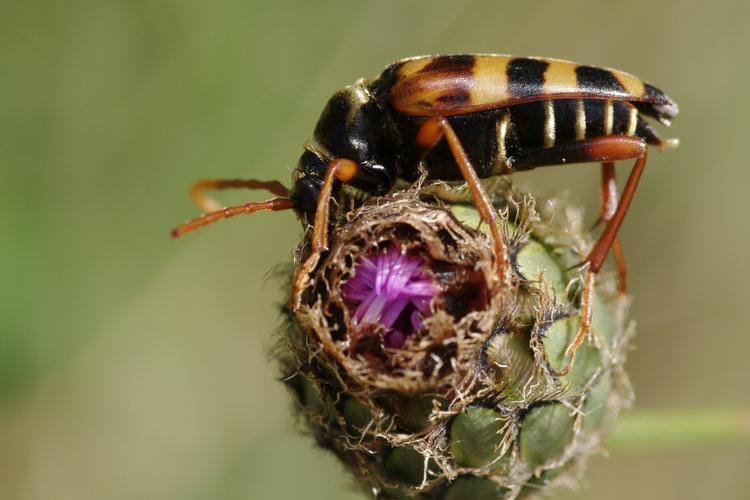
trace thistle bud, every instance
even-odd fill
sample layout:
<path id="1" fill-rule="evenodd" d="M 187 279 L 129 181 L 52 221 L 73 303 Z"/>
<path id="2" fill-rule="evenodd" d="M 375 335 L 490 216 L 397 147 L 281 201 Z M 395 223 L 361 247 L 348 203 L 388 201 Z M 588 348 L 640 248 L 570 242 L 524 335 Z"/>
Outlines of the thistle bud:
<path id="1" fill-rule="evenodd" d="M 377 198 L 333 225 L 329 250 L 306 281 L 295 310 L 289 310 L 277 351 L 287 383 L 293 389 L 298 412 L 319 443 L 331 450 L 350 468 L 359 483 L 378 498 L 431 498 L 460 499 L 514 498 L 535 493 L 549 485 L 578 477 L 587 457 L 598 448 L 610 422 L 631 397 L 623 367 L 629 332 L 623 327 L 626 300 L 616 294 L 613 280 L 602 274 L 595 293 L 592 334 L 580 348 L 572 369 L 561 375 L 569 361 L 564 352 L 577 331 L 581 276 L 567 269 L 581 258 L 586 236 L 577 231 L 573 220 L 540 216 L 530 198 L 516 204 L 508 190 L 495 189 L 493 196 L 502 215 L 501 229 L 513 272 L 502 282 L 494 275 L 492 247 L 473 206 L 462 202 L 424 203 L 413 191 Z"/>

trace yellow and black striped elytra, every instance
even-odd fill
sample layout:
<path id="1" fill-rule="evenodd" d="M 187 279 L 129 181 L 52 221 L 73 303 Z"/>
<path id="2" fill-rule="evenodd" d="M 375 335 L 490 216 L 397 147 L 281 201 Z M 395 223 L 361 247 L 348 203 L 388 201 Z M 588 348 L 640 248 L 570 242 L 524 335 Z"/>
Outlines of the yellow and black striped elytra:
<path id="1" fill-rule="evenodd" d="M 639 137 L 649 144 L 664 146 L 664 142 L 643 116 L 651 116 L 666 123 L 677 114 L 677 106 L 663 92 L 627 73 L 551 59 L 489 55 L 456 55 L 406 59 L 390 66 L 373 82 L 361 80 L 335 94 L 325 108 L 308 149 L 315 151 L 318 158 L 299 165 L 297 200 L 310 222 L 317 203 L 316 193 L 322 183 L 327 164 L 335 157 L 350 158 L 361 167 L 353 182 L 357 187 L 374 194 L 386 193 L 397 177 L 413 180 L 417 174 L 417 165 L 421 162 L 433 177 L 446 180 L 463 178 L 445 140 L 427 152 L 413 141 L 420 127 L 428 117 L 443 116 L 454 127 L 479 178 L 537 167 L 538 149 L 612 134 Z M 569 158 L 560 158 L 552 164 L 587 161 L 582 152 Z"/>
<path id="2" fill-rule="evenodd" d="M 644 117 L 654 118 L 666 125 L 678 114 L 678 107 L 664 92 L 634 76 L 621 71 L 548 58 L 466 54 L 416 57 L 395 62 L 373 80 L 362 79 L 336 92 L 327 103 L 296 167 L 291 191 L 276 182 L 244 181 L 200 181 L 193 190 L 194 201 L 208 213 L 175 228 L 174 237 L 221 219 L 262 210 L 296 210 L 306 228 L 311 228 L 309 254 L 298 272 L 292 306 L 301 299 L 296 294 L 327 246 L 330 199 L 339 197 L 343 183 L 375 196 L 390 192 L 397 179 L 415 180 L 421 165 L 430 178 L 445 180 L 464 179 L 482 217 L 489 225 L 499 282 L 503 283 L 508 274 L 507 254 L 495 222 L 497 215 L 479 179 L 542 166 L 584 162 L 602 162 L 603 183 L 600 219 L 607 225 L 584 262 L 590 270 L 584 282 L 581 329 L 570 349 L 571 360 L 589 325 L 593 274 L 597 273 L 610 249 L 614 245 L 623 291 L 625 280 L 625 263 L 616 237 L 644 168 L 649 144 L 663 148 L 677 145 L 675 140 L 664 141 Z M 216 209 L 219 203 L 203 195 L 204 189 L 226 189 L 232 187 L 263 188 L 279 196 L 270 201 Z M 613 161 L 635 159 L 635 163 L 619 201 L 614 180 Z"/>
<path id="3" fill-rule="evenodd" d="M 582 65 L 557 59 L 520 57 L 497 55 L 458 55 L 454 56 L 420 57 L 402 60 L 386 68 L 381 78 L 387 80 L 389 100 L 394 109 L 403 114 L 423 116 L 448 116 L 515 105 L 530 101 L 575 98 L 608 99 L 638 103 L 648 115 L 667 120 L 677 114 L 677 106 L 660 90 L 630 74 L 616 70 Z"/>

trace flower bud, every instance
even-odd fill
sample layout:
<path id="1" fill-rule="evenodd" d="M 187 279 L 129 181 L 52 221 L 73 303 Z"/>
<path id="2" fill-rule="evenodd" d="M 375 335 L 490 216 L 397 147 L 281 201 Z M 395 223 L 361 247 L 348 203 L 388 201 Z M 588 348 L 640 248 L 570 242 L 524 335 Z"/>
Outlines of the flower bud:
<path id="1" fill-rule="evenodd" d="M 318 442 L 340 456 L 366 490 L 384 498 L 513 498 L 531 493 L 577 474 L 590 453 L 598 448 L 610 421 L 631 398 L 623 368 L 628 336 L 622 324 L 627 300 L 615 294 L 612 279 L 602 272 L 595 293 L 592 335 L 580 348 L 572 369 L 560 376 L 568 362 L 564 350 L 577 332 L 580 291 L 578 272 L 565 270 L 580 259 L 586 236 L 574 230 L 581 225 L 538 215 L 530 198 L 515 204 L 505 190 L 492 193 L 502 214 L 501 230 L 511 263 L 510 279 L 500 282 L 494 274 L 492 247 L 473 206 L 455 200 L 437 205 L 420 201 L 413 190 L 373 200 L 332 226 L 329 251 L 321 258 L 300 293 L 302 299 L 288 317 L 277 352 L 282 362 L 284 378 L 294 391 L 298 409 Z"/>

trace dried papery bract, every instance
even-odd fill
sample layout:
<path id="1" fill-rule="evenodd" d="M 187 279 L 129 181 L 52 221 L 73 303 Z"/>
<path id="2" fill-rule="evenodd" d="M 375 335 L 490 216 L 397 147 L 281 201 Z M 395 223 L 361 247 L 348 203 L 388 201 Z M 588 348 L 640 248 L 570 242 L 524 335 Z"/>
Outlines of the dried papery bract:
<path id="1" fill-rule="evenodd" d="M 313 334 L 325 352 L 347 376 L 353 385 L 370 391 L 375 388 L 411 394 L 457 386 L 466 373 L 468 361 L 476 358 L 484 340 L 488 337 L 502 312 L 509 307 L 504 302 L 514 295 L 498 287 L 492 264 L 492 255 L 485 236 L 459 223 L 450 212 L 421 203 L 408 194 L 365 206 L 351 221 L 337 229 L 329 255 L 318 268 L 309 288 L 303 291 L 304 303 L 295 313 L 304 329 Z M 421 314 L 422 327 L 404 339 L 404 343 L 397 349 L 386 346 L 388 325 L 371 321 L 363 323 L 353 308 L 352 284 L 369 261 L 392 266 L 389 256 L 403 256 L 399 261 L 418 262 L 417 272 L 435 286 L 427 310 Z"/>
<path id="2" fill-rule="evenodd" d="M 532 197 L 516 194 L 514 202 L 504 186 L 490 190 L 502 219 L 500 227 L 514 273 L 500 283 L 493 270 L 492 247 L 474 206 L 457 201 L 428 204 L 418 199 L 415 190 L 375 199 L 332 225 L 330 249 L 310 272 L 295 310 L 289 310 L 277 350 L 287 383 L 294 389 L 298 409 L 319 443 L 332 450 L 349 466 L 365 489 L 381 498 L 461 499 L 510 498 L 536 493 L 549 484 L 575 476 L 591 452 L 598 449 L 607 425 L 631 398 L 623 366 L 629 336 L 623 326 L 625 299 L 618 298 L 613 281 L 603 272 L 595 290 L 591 337 L 580 347 L 573 370 L 560 376 L 567 363 L 565 348 L 576 333 L 580 300 L 580 274 L 566 270 L 584 254 L 587 237 L 566 219 L 550 221 L 536 213 Z"/>

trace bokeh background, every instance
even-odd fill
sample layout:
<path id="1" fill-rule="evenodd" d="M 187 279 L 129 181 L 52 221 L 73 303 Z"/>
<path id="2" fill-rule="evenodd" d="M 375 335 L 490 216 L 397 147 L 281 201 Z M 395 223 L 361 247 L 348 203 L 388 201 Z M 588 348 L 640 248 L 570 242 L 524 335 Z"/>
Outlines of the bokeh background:
<path id="1" fill-rule="evenodd" d="M 202 177 L 259 177 L 286 181 L 323 105 L 333 91 L 359 77 L 376 75 L 388 62 L 413 54 L 454 52 L 497 52 L 558 57 L 625 69 L 667 90 L 683 111 L 666 135 L 682 139 L 679 150 L 653 154 L 621 236 L 631 268 L 632 312 L 640 333 L 628 363 L 641 408 L 750 408 L 748 356 L 748 183 L 750 2 L 742 1 L 555 1 L 515 2 L 450 0 L 349 2 L 197 0 L 45 0 L 2 3 L 0 18 L 0 499 L 356 499 L 343 468 L 295 428 L 287 396 L 267 355 L 282 293 L 267 271 L 289 260 L 301 229 L 291 214 L 267 214 L 233 220 L 177 241 L 168 239 L 168 229 L 197 212 L 185 195 L 192 181 Z M 582 492 L 554 492 L 554 498 L 750 498 L 750 451 L 747 441 L 673 449 L 619 451 L 592 459 Z M 585 165 L 534 171 L 515 180 L 544 195 L 565 192 L 594 219 L 599 169 Z M 237 203 L 257 194 L 240 193 L 223 198 Z"/>

